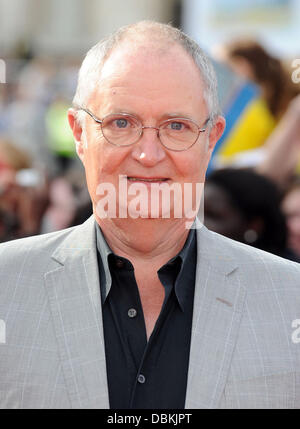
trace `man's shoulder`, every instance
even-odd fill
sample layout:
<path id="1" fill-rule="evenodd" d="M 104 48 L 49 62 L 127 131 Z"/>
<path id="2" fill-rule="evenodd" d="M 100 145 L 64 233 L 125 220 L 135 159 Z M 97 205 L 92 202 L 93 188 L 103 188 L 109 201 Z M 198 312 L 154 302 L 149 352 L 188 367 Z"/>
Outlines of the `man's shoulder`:
<path id="1" fill-rule="evenodd" d="M 35 257 L 40 258 L 45 254 L 51 255 L 53 252 L 61 243 L 74 229 L 80 226 L 76 226 L 65 229 L 53 232 L 19 239 L 6 242 L 0 244 L 0 264 L 8 260 L 12 260 L 16 262 L 19 258 L 23 259 L 30 251 L 30 256 L 31 258 Z"/>
<path id="2" fill-rule="evenodd" d="M 210 290 L 238 305 L 240 309 L 246 308 L 243 319 L 244 336 L 248 338 L 249 334 L 247 330 L 251 324 L 258 338 L 262 338 L 262 345 L 265 337 L 273 335 L 275 325 L 283 337 L 281 344 L 284 344 L 286 332 L 291 332 L 291 324 L 293 320 L 299 319 L 300 269 L 300 264 L 280 257 L 230 239 L 205 229 L 198 234 L 201 253 L 198 256 L 199 272 L 199 280 L 198 285 L 201 289 L 205 271 L 209 272 L 209 276 L 206 281 L 210 281 Z M 204 261 L 200 262 L 203 255 Z"/>
<path id="3" fill-rule="evenodd" d="M 206 253 L 211 258 L 219 259 L 221 261 L 231 261 L 236 267 L 245 272 L 251 272 L 253 276 L 260 276 L 264 273 L 269 273 L 269 275 L 283 276 L 286 275 L 294 276 L 296 275 L 299 280 L 300 270 L 300 264 L 295 262 L 245 244 L 231 239 L 211 231 L 204 227 L 200 229 L 199 240 L 200 242 L 203 237 L 204 244 L 203 242 L 202 252 Z M 208 249 L 203 248 L 208 244 Z"/>

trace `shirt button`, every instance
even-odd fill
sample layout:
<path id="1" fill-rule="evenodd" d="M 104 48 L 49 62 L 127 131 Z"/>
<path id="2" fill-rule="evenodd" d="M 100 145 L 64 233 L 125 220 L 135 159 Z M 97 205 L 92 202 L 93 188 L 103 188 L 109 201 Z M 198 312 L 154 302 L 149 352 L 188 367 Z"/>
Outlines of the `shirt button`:
<path id="1" fill-rule="evenodd" d="M 128 311 L 128 315 L 131 319 L 132 318 L 136 317 L 137 313 L 136 309 L 132 308 L 131 307 Z"/>
<path id="2" fill-rule="evenodd" d="M 145 376 L 143 374 L 139 374 L 138 378 L 138 382 L 141 384 L 144 384 L 146 380 Z"/>
<path id="3" fill-rule="evenodd" d="M 115 263 L 117 268 L 122 268 L 124 266 L 124 262 L 120 259 L 117 259 Z"/>

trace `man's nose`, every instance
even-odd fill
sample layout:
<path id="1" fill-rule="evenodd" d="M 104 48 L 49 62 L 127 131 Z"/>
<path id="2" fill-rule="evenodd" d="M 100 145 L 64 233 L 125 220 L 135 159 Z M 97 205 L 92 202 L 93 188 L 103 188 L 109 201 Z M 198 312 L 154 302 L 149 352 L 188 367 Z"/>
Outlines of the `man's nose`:
<path id="1" fill-rule="evenodd" d="M 151 167 L 162 161 L 166 156 L 165 148 L 162 145 L 159 139 L 159 129 L 155 127 L 145 126 L 142 131 L 142 134 L 139 140 L 134 146 L 132 151 L 132 155 L 134 159 L 146 166 Z"/>

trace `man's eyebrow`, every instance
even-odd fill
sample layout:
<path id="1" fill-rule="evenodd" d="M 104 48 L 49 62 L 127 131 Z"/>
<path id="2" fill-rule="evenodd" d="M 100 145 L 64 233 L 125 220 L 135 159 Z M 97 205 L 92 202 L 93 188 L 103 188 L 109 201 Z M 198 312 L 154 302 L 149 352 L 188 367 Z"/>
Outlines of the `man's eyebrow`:
<path id="1" fill-rule="evenodd" d="M 165 113 L 161 116 L 157 118 L 158 123 L 159 122 L 163 122 L 162 121 L 174 118 L 183 118 L 190 119 L 196 122 L 196 119 L 189 115 L 185 113 L 181 112 L 177 111 L 179 112 L 167 112 Z M 142 120 L 141 116 L 137 112 L 127 108 L 114 107 L 109 113 L 110 114 L 122 113 L 129 114 L 137 118 L 142 122 Z"/>
<path id="2" fill-rule="evenodd" d="M 183 118 L 196 120 L 191 117 L 192 116 L 185 114 L 187 113 L 177 112 L 173 112 L 169 113 L 165 113 L 161 118 L 162 120 L 166 119 L 177 118 Z"/>
<path id="3" fill-rule="evenodd" d="M 129 114 L 134 116 L 138 116 L 133 110 L 127 109 L 123 109 L 119 107 L 115 107 L 109 112 L 112 113 L 129 113 Z"/>

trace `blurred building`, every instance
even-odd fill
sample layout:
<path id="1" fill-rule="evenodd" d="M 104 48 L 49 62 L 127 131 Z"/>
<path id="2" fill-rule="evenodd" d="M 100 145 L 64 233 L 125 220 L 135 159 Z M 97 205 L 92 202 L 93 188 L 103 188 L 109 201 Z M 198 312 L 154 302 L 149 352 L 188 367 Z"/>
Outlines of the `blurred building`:
<path id="1" fill-rule="evenodd" d="M 183 0 L 182 5 L 182 22 L 183 30 L 199 42 L 206 49 L 212 53 L 212 48 L 221 43 L 241 37 L 251 37 L 257 39 L 274 55 L 286 59 L 299 58 L 300 54 L 300 48 L 299 44 L 300 36 L 300 0 L 211 0 L 207 1 L 203 0 Z"/>
<path id="2" fill-rule="evenodd" d="M 181 2 L 177 0 L 87 0 L 48 0 L 44 1 L 36 0 L 0 0 L 0 58 L 21 43 L 26 45 L 33 49 L 35 54 L 73 54 L 77 55 L 85 52 L 87 48 L 103 37 L 121 26 L 144 19 L 152 19 L 160 21 L 177 23 L 179 6 Z"/>

